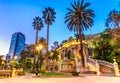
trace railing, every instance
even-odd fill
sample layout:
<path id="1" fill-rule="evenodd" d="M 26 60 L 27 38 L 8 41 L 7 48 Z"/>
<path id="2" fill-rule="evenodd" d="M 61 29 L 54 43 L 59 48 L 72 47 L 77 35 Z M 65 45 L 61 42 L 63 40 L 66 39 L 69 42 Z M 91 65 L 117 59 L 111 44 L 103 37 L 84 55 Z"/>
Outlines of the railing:
<path id="1" fill-rule="evenodd" d="M 95 59 L 87 58 L 87 61 L 93 65 L 95 68 L 96 66 L 96 60 Z"/>
<path id="2" fill-rule="evenodd" d="M 112 63 L 105 61 L 101 60 L 97 60 L 100 65 L 104 65 L 110 68 L 114 69 L 114 65 Z"/>
<path id="3" fill-rule="evenodd" d="M 0 70 L 0 76 L 12 77 L 10 76 L 12 76 L 12 71 L 10 70 Z"/>
<path id="4" fill-rule="evenodd" d="M 114 65 L 111 63 L 106 61 L 100 60 L 89 58 L 86 60 L 93 65 L 95 68 L 96 66 L 96 61 L 97 61 L 99 65 L 103 65 L 108 67 L 112 69 L 114 69 Z"/>

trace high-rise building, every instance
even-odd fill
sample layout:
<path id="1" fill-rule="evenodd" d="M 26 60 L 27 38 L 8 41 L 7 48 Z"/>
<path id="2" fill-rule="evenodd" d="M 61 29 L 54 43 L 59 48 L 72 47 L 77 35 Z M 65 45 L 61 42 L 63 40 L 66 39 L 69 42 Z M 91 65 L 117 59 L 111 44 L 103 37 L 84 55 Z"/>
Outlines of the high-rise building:
<path id="1" fill-rule="evenodd" d="M 12 35 L 11 41 L 10 45 L 9 52 L 6 58 L 8 60 L 15 58 L 13 57 L 16 56 L 19 58 L 20 58 L 20 54 L 24 48 L 25 44 L 25 35 L 20 32 L 17 32 L 13 34 Z"/>

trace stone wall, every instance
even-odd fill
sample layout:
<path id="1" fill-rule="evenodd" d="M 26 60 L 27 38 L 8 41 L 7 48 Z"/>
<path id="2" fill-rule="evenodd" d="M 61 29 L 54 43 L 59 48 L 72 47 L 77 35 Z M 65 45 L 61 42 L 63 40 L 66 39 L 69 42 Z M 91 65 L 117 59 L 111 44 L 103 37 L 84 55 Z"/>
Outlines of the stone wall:
<path id="1" fill-rule="evenodd" d="M 100 68 L 100 72 L 102 73 L 111 74 L 109 73 L 114 73 L 114 70 L 106 66 L 102 66 L 101 64 Z"/>

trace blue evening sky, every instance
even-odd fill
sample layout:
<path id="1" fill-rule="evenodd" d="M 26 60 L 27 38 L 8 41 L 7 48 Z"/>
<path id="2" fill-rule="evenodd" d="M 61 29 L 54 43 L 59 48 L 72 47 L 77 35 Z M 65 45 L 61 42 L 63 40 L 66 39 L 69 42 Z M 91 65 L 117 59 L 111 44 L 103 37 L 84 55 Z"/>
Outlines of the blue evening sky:
<path id="1" fill-rule="evenodd" d="M 60 43 L 64 40 L 69 38 L 74 32 L 70 32 L 67 28 L 66 24 L 64 22 L 65 15 L 67 12 L 66 8 L 71 8 L 71 7 L 70 3 L 74 1 L 75 0 L 0 0 L 0 55 L 3 54 L 5 54 L 4 55 L 8 53 L 11 39 L 12 34 L 16 32 L 22 32 L 26 37 L 26 44 L 30 44 L 35 42 L 35 31 L 32 26 L 33 19 L 35 16 L 39 16 L 42 17 L 42 12 L 44 9 L 44 8 L 49 6 L 50 7 L 54 8 L 56 13 L 56 17 L 55 21 L 51 27 L 50 25 L 50 38 L 49 43 L 50 41 L 50 47 L 54 41 L 58 41 Z M 94 20 L 94 24 L 91 28 L 92 32 L 92 34 L 101 32 L 105 29 L 104 22 L 105 24 L 105 20 L 110 10 L 114 9 L 114 8 L 118 9 L 120 8 L 118 5 L 119 0 L 85 0 L 85 2 L 90 2 L 91 4 L 89 8 L 91 8 L 93 9 L 96 16 L 95 16 Z M 46 24 L 45 26 L 39 33 L 39 37 L 43 37 L 42 36 L 46 38 Z M 90 30 L 86 30 L 88 31 L 85 31 L 85 34 L 90 34 Z"/>

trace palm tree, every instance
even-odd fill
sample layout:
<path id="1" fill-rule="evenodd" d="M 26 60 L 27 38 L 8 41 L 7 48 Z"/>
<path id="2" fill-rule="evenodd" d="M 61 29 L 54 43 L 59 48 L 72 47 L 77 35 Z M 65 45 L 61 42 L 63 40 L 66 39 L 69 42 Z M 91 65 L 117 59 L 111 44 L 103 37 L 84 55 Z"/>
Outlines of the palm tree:
<path id="1" fill-rule="evenodd" d="M 79 34 L 80 46 L 80 50 L 82 62 L 83 69 L 85 66 L 83 53 L 83 49 L 82 40 L 83 39 L 82 35 L 84 30 L 86 30 L 93 25 L 93 19 L 95 15 L 94 16 L 94 11 L 91 9 L 86 8 L 91 5 L 89 4 L 91 3 L 86 2 L 88 3 L 84 3 L 84 0 L 79 1 L 79 0 L 78 1 L 74 1 L 74 5 L 73 3 L 71 3 L 72 9 L 68 8 L 67 7 L 68 13 L 67 13 L 65 18 L 65 22 L 67 25 L 69 30 L 72 31 L 73 31 Z"/>
<path id="2" fill-rule="evenodd" d="M 53 22 L 55 22 L 55 18 L 57 18 L 55 16 L 56 14 L 53 8 L 48 7 L 44 9 L 46 10 L 43 11 L 43 17 L 44 21 L 47 26 L 47 48 L 46 61 L 46 72 L 48 69 L 48 54 L 49 40 L 49 26 L 52 25 Z"/>
<path id="3" fill-rule="evenodd" d="M 32 20 L 34 20 L 32 24 L 32 25 L 36 31 L 36 35 L 35 44 L 37 44 L 38 40 L 38 32 L 42 29 L 40 28 L 44 27 L 42 19 L 40 17 L 36 17 Z"/>
<path id="4" fill-rule="evenodd" d="M 105 22 L 106 27 L 115 27 L 119 28 L 120 26 L 120 12 L 114 9 L 111 11 L 110 12 L 108 15 L 108 18 L 106 20 L 106 24 Z"/>

